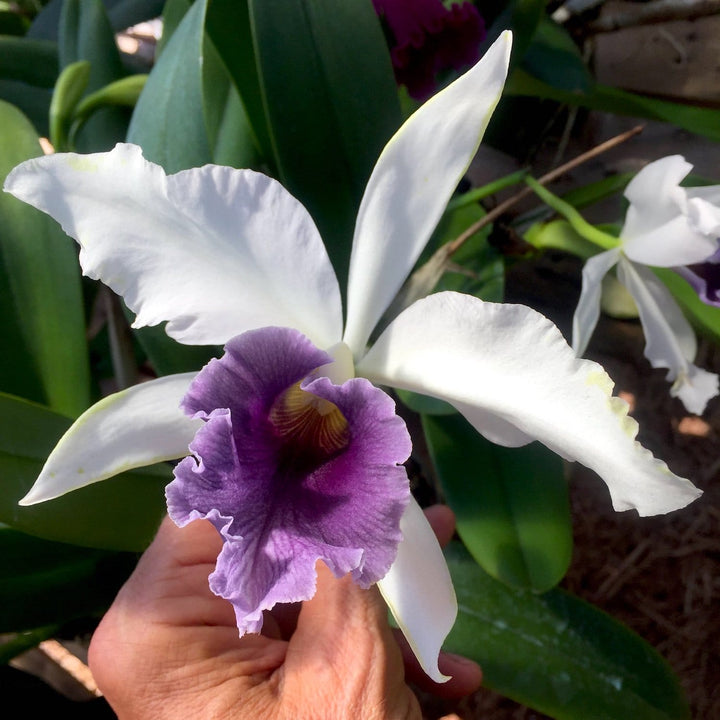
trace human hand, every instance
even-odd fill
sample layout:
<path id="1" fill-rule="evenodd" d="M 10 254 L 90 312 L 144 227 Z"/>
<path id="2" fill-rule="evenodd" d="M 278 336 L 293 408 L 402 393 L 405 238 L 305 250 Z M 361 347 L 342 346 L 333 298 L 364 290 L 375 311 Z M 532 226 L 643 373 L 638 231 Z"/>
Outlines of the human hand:
<path id="1" fill-rule="evenodd" d="M 265 616 L 262 634 L 239 636 L 231 603 L 212 594 L 207 583 L 221 546 L 221 538 L 208 521 L 195 521 L 181 530 L 166 518 L 157 535 L 97 629 L 91 643 L 89 661 L 95 680 L 120 720 L 168 720 L 176 718 L 282 720 L 362 718 L 366 720 L 422 718 L 418 703 L 404 678 L 446 697 L 459 697 L 477 689 L 482 678 L 479 667 L 466 659 L 441 653 L 440 670 L 454 677 L 442 686 L 424 676 L 403 638 L 388 627 L 386 606 L 376 588 L 362 590 L 347 577 L 338 579 L 320 562 L 316 596 L 303 604 L 278 606 Z M 449 541 L 455 521 L 448 507 L 436 506 L 425 511 L 442 545 Z"/>

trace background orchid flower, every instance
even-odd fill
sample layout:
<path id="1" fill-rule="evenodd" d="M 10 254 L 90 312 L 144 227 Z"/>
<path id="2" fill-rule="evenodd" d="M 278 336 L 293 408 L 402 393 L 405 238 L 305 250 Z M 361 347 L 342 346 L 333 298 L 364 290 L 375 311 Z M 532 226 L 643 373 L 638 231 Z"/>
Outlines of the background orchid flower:
<path id="1" fill-rule="evenodd" d="M 645 354 L 653 367 L 668 368 L 668 380 L 673 382 L 671 394 L 679 397 L 688 410 L 701 415 L 710 398 L 718 394 L 718 376 L 693 365 L 697 349 L 695 334 L 673 297 L 648 266 L 673 267 L 702 263 L 715 253 L 720 232 L 720 186 L 684 188 L 679 185 L 693 167 L 678 155 L 663 158 L 644 167 L 626 187 L 625 196 L 630 203 L 617 246 L 590 258 L 583 267 L 581 296 L 573 320 L 573 347 L 578 355 L 583 355 L 599 318 L 602 278 L 616 264 L 618 279 L 628 290 L 636 303 L 646 338 Z"/>
<path id="2" fill-rule="evenodd" d="M 102 280 L 122 296 L 136 314 L 135 327 L 167 321 L 166 333 L 187 344 L 226 344 L 226 354 L 199 373 L 164 377 L 108 397 L 82 415 L 55 448 L 24 504 L 47 500 L 132 467 L 185 456 L 168 491 L 169 511 L 180 525 L 200 516 L 212 520 L 226 540 L 211 584 L 233 602 L 241 629 L 256 630 L 263 606 L 313 594 L 315 558 L 323 558 L 336 573 L 351 572 L 361 585 L 376 581 L 427 674 L 441 681 L 436 656 L 457 612 L 454 593 L 440 549 L 398 466 L 409 451 L 406 436 L 382 391 L 370 383 L 414 390 L 451 402 L 486 438 L 513 447 L 538 439 L 559 454 L 596 470 L 607 483 L 616 510 L 635 508 L 644 516 L 684 507 L 701 493 L 688 481 L 678 477 L 634 440 L 637 430 L 624 402 L 611 396 L 612 382 L 598 364 L 576 358 L 554 324 L 525 306 L 486 303 L 461 293 L 437 293 L 415 303 L 393 320 L 368 350 L 370 334 L 416 261 L 473 156 L 501 93 L 509 59 L 510 35 L 506 32 L 473 69 L 419 109 L 388 143 L 370 177 L 358 213 L 351 258 L 344 332 L 340 291 L 322 241 L 309 214 L 278 182 L 253 171 L 210 166 L 166 176 L 161 168 L 144 160 L 139 148 L 124 144 L 105 154 L 49 156 L 22 164 L 9 176 L 5 189 L 53 216 L 81 246 L 80 259 L 85 275 Z M 238 548 L 242 543 L 266 556 L 252 578 Z M 296 505 L 299 490 L 279 484 L 278 479 L 302 483 L 305 516 Z M 256 472 L 275 485 L 236 483 Z M 386 438 L 366 435 L 379 420 L 388 431 Z M 371 498 L 373 487 L 388 500 L 389 511 Z"/>
<path id="3" fill-rule="evenodd" d="M 419 100 L 427 99 L 436 89 L 436 77 L 439 72 L 450 69 L 461 70 L 477 62 L 479 55 L 479 47 L 486 34 L 484 20 L 471 2 L 459 2 L 446 7 L 441 0 L 373 0 L 374 9 L 385 21 L 394 41 L 390 51 L 397 83 L 406 86 L 410 96 Z"/>

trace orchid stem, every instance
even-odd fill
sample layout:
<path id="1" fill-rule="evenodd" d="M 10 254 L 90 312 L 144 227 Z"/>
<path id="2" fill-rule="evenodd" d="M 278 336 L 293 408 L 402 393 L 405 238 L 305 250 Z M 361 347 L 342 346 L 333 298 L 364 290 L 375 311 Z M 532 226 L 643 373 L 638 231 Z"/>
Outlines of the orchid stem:
<path id="1" fill-rule="evenodd" d="M 586 221 L 578 211 L 571 205 L 555 195 L 533 178 L 529 176 L 524 179 L 530 188 L 549 206 L 558 213 L 565 217 L 575 231 L 582 237 L 606 250 L 614 248 L 618 245 L 618 239 L 600 230 Z"/>
<path id="2" fill-rule="evenodd" d="M 507 188 L 524 181 L 529 172 L 528 169 L 521 169 L 480 187 L 469 191 L 459 196 L 452 199 L 448 204 L 446 212 L 451 212 L 458 209 L 478 202 Z"/>
<path id="3" fill-rule="evenodd" d="M 571 170 L 626 141 L 638 134 L 644 129 L 644 125 L 639 125 L 600 144 L 540 177 L 536 182 L 542 186 L 547 185 Z M 439 248 L 437 253 L 443 253 L 447 257 L 455 253 L 465 242 L 482 228 L 493 222 L 518 202 L 533 192 L 530 187 L 526 187 L 491 210 L 482 218 L 470 226 L 454 240 Z"/>

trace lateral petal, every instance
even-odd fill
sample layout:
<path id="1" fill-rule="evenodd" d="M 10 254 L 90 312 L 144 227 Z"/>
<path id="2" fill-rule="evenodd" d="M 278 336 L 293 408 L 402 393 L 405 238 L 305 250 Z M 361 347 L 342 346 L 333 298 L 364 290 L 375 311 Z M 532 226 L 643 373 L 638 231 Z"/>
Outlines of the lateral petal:
<path id="1" fill-rule="evenodd" d="M 203 421 L 187 417 L 180 408 L 180 403 L 196 373 L 188 373 L 167 376 L 137 385 L 104 398 L 82 414 L 60 440 L 48 458 L 35 484 L 19 504 L 30 505 L 53 499 L 74 490 L 134 468 L 181 457 L 188 454 L 188 446 Z"/>
<path id="2" fill-rule="evenodd" d="M 403 534 L 396 558 L 388 573 L 377 584 L 394 617 L 426 674 L 436 682 L 445 682 L 450 678 L 439 671 L 438 658 L 442 644 L 453 626 L 457 615 L 457 601 L 448 568 L 436 537 L 423 512 L 412 497 L 401 519 L 400 528 Z"/>
<path id="3" fill-rule="evenodd" d="M 636 302 L 646 341 L 644 353 L 653 367 L 668 368 L 667 379 L 674 382 L 670 394 L 679 397 L 689 411 L 701 415 L 709 399 L 718 394 L 718 376 L 692 364 L 696 353 L 696 340 L 693 330 L 669 291 L 650 269 L 636 265 L 623 258 L 618 267 L 618 278 L 627 288 Z"/>
<path id="4" fill-rule="evenodd" d="M 345 341 L 356 356 L 361 353 L 372 330 L 409 273 L 436 226 L 453 192 L 476 152 L 494 109 L 500 98 L 507 73 L 511 46 L 511 33 L 505 32 L 472 69 L 428 101 L 407 120 L 384 149 L 371 175 L 362 200 L 355 229 L 348 282 L 348 309 Z"/>
<path id="5" fill-rule="evenodd" d="M 637 509 L 642 516 L 663 513 L 685 506 L 701 494 L 688 480 L 676 476 L 636 441 L 637 423 L 627 416 L 628 404 L 611 395 L 613 384 L 603 368 L 592 361 L 577 359 L 554 324 L 535 310 L 519 305 L 485 303 L 473 297 L 445 291 L 416 302 L 394 320 L 358 365 L 357 371 L 374 382 L 419 392 L 446 400 L 459 409 L 477 430 L 499 444 L 516 445 L 522 440 L 536 439 L 568 460 L 578 461 L 597 472 L 608 485 L 615 510 Z M 517 432 L 503 433 L 501 425 L 491 423 L 493 416 Z"/>
<path id="6" fill-rule="evenodd" d="M 595 328 L 600 314 L 600 307 L 602 291 L 602 280 L 606 273 L 617 263 L 621 253 L 620 247 L 603 252 L 588 259 L 583 267 L 582 276 L 582 290 L 573 319 L 573 327 L 572 346 L 578 356 L 583 355 Z"/>
<path id="7" fill-rule="evenodd" d="M 12 170 L 4 189 L 52 216 L 81 246 L 80 260 L 85 274 L 112 287 L 136 314 L 135 328 L 168 320 L 167 333 L 186 344 L 221 344 L 247 329 L 279 324 L 299 329 L 324 348 L 340 340 L 342 321 L 339 288 L 322 241 L 308 212 L 279 183 L 257 172 L 210 165 L 166 176 L 161 167 L 145 160 L 138 146 L 119 144 L 111 152 L 91 155 L 57 154 L 31 160 Z"/>
<path id="8" fill-rule="evenodd" d="M 699 199 L 701 194 L 693 195 L 697 199 L 688 201 L 689 192 L 678 185 L 693 168 L 682 156 L 676 155 L 663 158 L 644 167 L 626 187 L 625 196 L 630 202 L 621 234 L 625 254 L 633 261 L 659 267 L 670 267 L 702 262 L 712 254 L 717 247 L 716 239 L 708 234 L 708 227 L 712 224 L 707 215 L 712 215 L 712 208 L 707 201 Z"/>

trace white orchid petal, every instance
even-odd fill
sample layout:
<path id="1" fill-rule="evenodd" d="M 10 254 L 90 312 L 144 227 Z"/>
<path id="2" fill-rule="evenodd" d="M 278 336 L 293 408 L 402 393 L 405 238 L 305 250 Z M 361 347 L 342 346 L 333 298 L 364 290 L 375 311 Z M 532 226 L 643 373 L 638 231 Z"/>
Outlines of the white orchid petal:
<path id="1" fill-rule="evenodd" d="M 623 251 L 628 258 L 635 262 L 658 267 L 673 267 L 704 262 L 718 249 L 717 237 L 699 231 L 688 215 L 678 215 L 661 226 L 656 226 L 646 234 L 627 238 L 623 236 Z M 708 223 L 712 220 L 696 216 L 695 221 Z M 631 206 L 628 210 L 627 218 L 632 216 L 635 209 Z"/>
<path id="2" fill-rule="evenodd" d="M 720 235 L 720 200 L 715 204 L 708 202 L 700 197 L 691 197 L 688 201 L 688 217 L 693 227 L 699 232 L 710 237 L 715 240 L 715 246 L 717 250 L 717 240 Z"/>
<path id="3" fill-rule="evenodd" d="M 397 557 L 387 575 L 377 584 L 387 604 L 425 673 L 436 682 L 446 682 L 449 678 L 438 670 L 438 657 L 442 644 L 453 626 L 457 615 L 457 601 L 448 568 L 436 537 L 423 512 L 412 498 L 402 517 L 400 526 L 404 537 L 399 546 Z"/>
<path id="4" fill-rule="evenodd" d="M 697 214 L 700 209 L 697 200 L 692 211 L 688 191 L 679 185 L 693 167 L 682 156 L 676 155 L 663 158 L 644 167 L 626 187 L 625 196 L 630 202 L 621 234 L 625 254 L 633 261 L 659 267 L 672 267 L 701 262 L 710 256 L 717 247 L 716 239 L 707 235 L 706 225 L 691 218 L 688 213 Z"/>
<path id="5" fill-rule="evenodd" d="M 438 397 L 454 404 L 481 433 L 489 415 L 495 415 L 530 438 L 537 439 L 564 458 L 578 461 L 597 472 L 607 484 L 616 510 L 637 509 L 641 515 L 664 513 L 687 505 L 701 493 L 687 480 L 677 477 L 636 442 L 637 422 L 627 417 L 628 403 L 611 396 L 613 384 L 601 366 L 589 361 L 577 359 L 557 328 L 546 318 L 530 308 L 519 305 L 485 303 L 467 295 L 445 292 L 418 301 L 393 321 L 358 365 L 356 370 L 373 381 Z M 493 438 L 506 444 L 517 444 L 517 434 L 507 439 Z"/>
<path id="6" fill-rule="evenodd" d="M 693 330 L 669 291 L 651 270 L 623 259 L 618 266 L 618 279 L 626 286 L 636 302 L 646 341 L 644 353 L 653 367 L 668 368 L 667 379 L 674 382 L 671 392 L 674 396 L 679 396 L 686 408 L 693 413 L 702 414 L 709 399 L 718 394 L 718 376 L 695 366 L 693 362 L 696 352 L 696 340 Z"/>
<path id="7" fill-rule="evenodd" d="M 584 354 L 600 315 L 602 288 L 602 279 L 610 269 L 617 263 L 621 253 L 621 249 L 617 248 L 595 255 L 587 260 L 582 270 L 582 289 L 580 297 L 573 319 L 573 327 L 572 346 L 578 357 Z"/>
<path id="8" fill-rule="evenodd" d="M 81 245 L 80 260 L 86 275 L 109 284 L 137 315 L 134 326 L 154 325 L 169 319 L 167 333 L 186 344 L 221 344 L 245 330 L 270 325 L 285 325 L 301 330 L 322 348 L 339 341 L 342 330 L 341 302 L 337 282 L 319 233 L 306 210 L 279 183 L 259 173 L 210 165 L 166 176 L 162 168 L 146 161 L 137 146 L 120 144 L 112 152 L 83 156 L 71 154 L 52 155 L 24 162 L 9 175 L 5 189 L 54 217 Z"/>
<path id="9" fill-rule="evenodd" d="M 188 445 L 203 421 L 186 416 L 178 405 L 196 374 L 187 373 L 168 376 L 140 384 L 107 397 L 92 406 L 79 417 L 60 440 L 48 458 L 36 482 L 19 504 L 30 505 L 48 500 L 131 469 L 188 455 Z"/>
<path id="10" fill-rule="evenodd" d="M 685 192 L 679 185 L 692 169 L 692 165 L 679 155 L 675 155 L 662 158 L 647 165 L 640 170 L 626 187 L 624 194 L 636 212 L 626 220 L 621 237 L 632 237 L 645 234 L 664 224 L 685 210 Z"/>
<path id="11" fill-rule="evenodd" d="M 510 56 L 511 34 L 505 31 L 476 66 L 427 102 L 408 119 L 384 149 L 369 180 L 360 208 L 356 225 L 349 273 L 347 326 L 344 339 L 356 356 L 361 353 L 373 328 L 409 273 L 436 226 L 451 196 L 474 155 L 502 92 Z"/>

